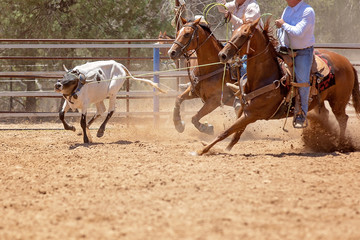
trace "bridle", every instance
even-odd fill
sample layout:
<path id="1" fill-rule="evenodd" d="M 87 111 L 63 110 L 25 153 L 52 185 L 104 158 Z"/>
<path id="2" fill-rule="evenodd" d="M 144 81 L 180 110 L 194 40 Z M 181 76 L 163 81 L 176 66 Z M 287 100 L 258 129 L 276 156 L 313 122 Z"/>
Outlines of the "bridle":
<path id="1" fill-rule="evenodd" d="M 181 49 L 181 54 L 184 55 L 184 56 L 187 61 L 187 68 L 188 76 L 192 83 L 196 84 L 202 80 L 210 77 L 223 71 L 223 69 L 219 69 L 222 71 L 217 70 L 208 74 L 201 76 L 195 76 L 193 72 L 191 74 L 190 71 L 190 57 L 195 53 L 209 40 L 212 35 L 213 37 L 213 31 L 209 34 L 207 38 L 201 43 L 199 43 L 199 35 L 198 30 L 201 25 L 197 26 L 197 24 L 193 23 L 188 23 L 183 26 L 183 28 L 187 27 L 191 27 L 193 30 L 192 34 L 189 40 L 186 44 L 184 44 L 180 42 L 175 39 L 174 44 L 178 45 Z M 191 43 L 196 37 L 197 45 L 197 47 L 190 53 L 187 49 Z M 192 71 L 196 70 L 194 68 Z"/>
<path id="2" fill-rule="evenodd" d="M 183 28 L 186 27 L 190 27 L 194 30 L 189 40 L 186 44 L 184 44 L 176 40 L 173 42 L 176 44 L 181 48 L 181 52 L 188 61 L 192 55 L 204 45 L 213 34 L 213 32 L 211 32 L 207 38 L 200 44 L 199 45 L 199 41 L 198 26 L 195 25 L 197 24 L 191 23 L 183 26 Z M 191 43 L 196 36 L 197 46 L 190 54 L 186 50 Z"/>
<path id="3" fill-rule="evenodd" d="M 236 55 L 245 45 L 247 41 L 247 49 L 246 54 L 249 55 L 250 51 L 250 50 L 255 51 L 250 46 L 252 37 L 254 36 L 255 32 L 256 29 L 254 29 L 244 42 L 241 47 L 238 47 L 235 43 L 230 40 L 228 42 L 236 51 L 234 55 Z M 263 50 L 259 53 L 247 59 L 246 61 L 250 61 L 249 60 L 257 57 L 263 54 L 269 50 L 270 42 L 269 40 L 269 42 L 266 46 L 264 50 Z"/>
<path id="4" fill-rule="evenodd" d="M 199 38 L 198 29 L 193 23 L 188 25 L 182 26 L 185 27 L 190 27 L 194 30 L 189 40 L 186 44 L 184 44 L 176 40 L 175 39 L 174 44 L 176 44 L 181 48 L 181 52 L 187 59 L 191 57 L 196 51 L 198 49 L 199 43 Z M 197 44 L 197 48 L 190 54 L 187 53 L 186 49 L 191 43 L 196 36 Z"/>

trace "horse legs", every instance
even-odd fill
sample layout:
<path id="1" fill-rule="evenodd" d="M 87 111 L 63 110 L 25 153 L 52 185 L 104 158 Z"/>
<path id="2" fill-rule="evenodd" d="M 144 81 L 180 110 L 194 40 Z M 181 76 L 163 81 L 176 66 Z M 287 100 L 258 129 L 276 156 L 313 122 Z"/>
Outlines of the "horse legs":
<path id="1" fill-rule="evenodd" d="M 245 129 L 247 125 L 256 121 L 256 119 L 251 118 L 244 116 L 243 116 L 238 119 L 237 120 L 234 124 L 224 131 L 219 135 L 209 144 L 202 149 L 197 152 L 198 155 L 202 155 L 206 153 L 217 143 L 223 140 L 232 134 L 236 132 L 236 134 L 233 140 L 229 145 L 230 147 L 231 143 L 235 144 L 239 139 L 241 135 Z"/>
<path id="2" fill-rule="evenodd" d="M 244 131 L 246 129 L 241 130 L 243 131 L 239 131 L 235 133 L 231 141 L 226 148 L 226 150 L 230 151 L 235 144 L 239 141 L 240 137 Z"/>
<path id="3" fill-rule="evenodd" d="M 181 119 L 180 111 L 180 107 L 183 101 L 186 100 L 195 98 L 198 97 L 193 94 L 189 94 L 191 93 L 191 86 L 189 86 L 183 93 L 176 98 L 175 105 L 173 113 L 173 120 L 176 130 L 180 133 L 182 133 L 184 131 L 185 127 L 185 123 Z"/>
<path id="4" fill-rule="evenodd" d="M 202 107 L 192 118 L 192 122 L 194 125 L 200 132 L 212 135 L 214 134 L 214 128 L 212 125 L 208 124 L 204 124 L 199 122 L 202 117 L 208 114 L 214 110 L 219 106 L 220 106 L 220 102 L 217 96 L 211 98 L 206 101 Z"/>
<path id="5" fill-rule="evenodd" d="M 336 103 L 330 102 L 330 105 L 335 116 L 338 122 L 340 130 L 339 141 L 339 145 L 337 146 L 341 147 L 339 148 L 345 151 L 349 151 L 353 148 L 349 142 L 347 140 L 345 136 L 347 126 L 348 116 L 346 113 L 346 104 L 342 104 L 338 102 Z"/>
<path id="6" fill-rule="evenodd" d="M 227 147 L 226 146 L 226 150 L 230 151 L 234 145 L 238 142 L 243 132 L 244 132 L 245 128 L 241 131 L 239 131 L 235 133 L 231 141 Z M 243 113 L 243 106 L 239 106 L 241 107 L 237 110 L 236 115 L 237 113 L 237 118 L 240 118 Z"/>

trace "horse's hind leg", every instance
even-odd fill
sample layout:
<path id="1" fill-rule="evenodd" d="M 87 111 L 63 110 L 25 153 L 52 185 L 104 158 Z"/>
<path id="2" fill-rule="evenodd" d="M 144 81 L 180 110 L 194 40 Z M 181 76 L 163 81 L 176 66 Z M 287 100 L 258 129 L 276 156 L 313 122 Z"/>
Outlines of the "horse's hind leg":
<path id="1" fill-rule="evenodd" d="M 189 86 L 183 93 L 176 98 L 175 105 L 173 113 L 173 120 L 176 130 L 180 133 L 182 133 L 183 132 L 185 128 L 185 124 L 184 121 L 182 121 L 180 113 L 180 107 L 183 101 L 186 100 L 195 98 L 197 97 L 193 94 L 190 94 L 191 90 L 191 86 Z"/>
<path id="2" fill-rule="evenodd" d="M 332 107 L 332 110 L 338 122 L 340 130 L 339 138 L 339 142 L 338 146 L 341 151 L 353 151 L 354 148 L 353 148 L 352 144 L 348 140 L 345 135 L 346 133 L 347 124 L 349 116 L 346 113 L 346 105 L 348 104 L 342 104 L 338 102 L 336 103 L 330 102 L 330 106 Z"/>

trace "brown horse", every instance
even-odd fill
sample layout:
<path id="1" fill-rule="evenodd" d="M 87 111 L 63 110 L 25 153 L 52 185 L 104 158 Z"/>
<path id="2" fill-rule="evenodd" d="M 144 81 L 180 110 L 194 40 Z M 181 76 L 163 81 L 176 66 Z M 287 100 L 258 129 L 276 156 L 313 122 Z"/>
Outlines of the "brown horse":
<path id="1" fill-rule="evenodd" d="M 166 31 L 162 32 L 160 30 L 158 37 L 159 40 L 162 40 L 156 43 L 157 44 L 171 44 L 175 38 L 175 37 L 172 36 L 166 33 Z M 169 49 L 165 48 L 160 48 L 160 54 L 166 56 Z M 166 41 L 167 40 L 169 41 Z"/>
<path id="2" fill-rule="evenodd" d="M 277 55 L 269 31 L 269 20 L 262 32 L 257 28 L 258 20 L 254 22 L 245 24 L 235 31 L 231 39 L 219 54 L 220 61 L 225 62 L 239 52 L 248 54 L 247 66 L 248 80 L 245 87 L 245 93 L 251 94 L 255 91 L 264 87 L 274 85 L 273 89 L 257 96 L 244 105 L 243 110 L 243 115 L 237 119 L 235 123 L 219 135 L 209 144 L 196 153 L 201 155 L 207 152 L 218 142 L 233 134 L 232 140 L 227 147 L 227 150 L 231 150 L 233 146 L 237 143 L 245 129 L 248 125 L 258 120 L 269 120 L 277 110 L 289 90 L 278 82 L 282 75 L 277 59 Z M 352 95 L 353 105 L 358 116 L 360 112 L 360 93 L 357 72 L 347 58 L 336 53 L 324 50 L 318 50 L 332 65 L 336 80 L 336 84 L 325 90 L 319 95 L 313 96 L 313 100 L 309 105 L 309 110 L 316 108 L 317 111 L 311 111 L 324 123 L 328 121 L 329 111 L 325 108 L 324 101 L 328 101 L 340 127 L 340 131 L 338 149 L 343 147 L 347 150 L 349 146 L 341 146 L 345 141 L 345 132 L 347 125 L 348 116 L 345 109 Z M 287 116 L 284 113 L 279 119 Z"/>
<path id="3" fill-rule="evenodd" d="M 214 134 L 213 126 L 209 124 L 204 124 L 199 122 L 202 117 L 210 113 L 221 105 L 221 96 L 223 96 L 223 102 L 225 105 L 232 106 L 234 99 L 234 95 L 232 91 L 224 85 L 228 82 L 232 82 L 227 71 L 223 82 L 224 65 L 219 62 L 218 54 L 223 46 L 215 37 L 207 25 L 200 23 L 201 19 L 198 19 L 193 22 L 188 22 L 182 18 L 183 26 L 177 33 L 177 37 L 170 49 L 168 53 L 171 59 L 177 59 L 184 55 L 188 58 L 190 57 L 189 51 L 196 53 L 197 59 L 199 66 L 214 63 L 213 65 L 209 65 L 192 69 L 193 74 L 189 74 L 191 84 L 182 94 L 177 97 L 175 104 L 173 119 L 176 128 L 178 132 L 183 132 L 185 127 L 180 115 L 180 106 L 183 101 L 196 98 L 200 98 L 205 103 L 202 107 L 192 118 L 192 122 L 197 129 L 201 132 L 209 134 Z"/>

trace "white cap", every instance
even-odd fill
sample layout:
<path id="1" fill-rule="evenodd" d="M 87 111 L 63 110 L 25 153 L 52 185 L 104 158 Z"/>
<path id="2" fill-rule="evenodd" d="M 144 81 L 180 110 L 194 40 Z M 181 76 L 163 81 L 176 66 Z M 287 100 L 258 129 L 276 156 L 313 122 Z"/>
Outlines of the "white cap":
<path id="1" fill-rule="evenodd" d="M 200 19 L 202 20 L 199 22 L 202 22 L 206 23 L 206 21 L 203 15 L 195 15 L 195 20 Z"/>

